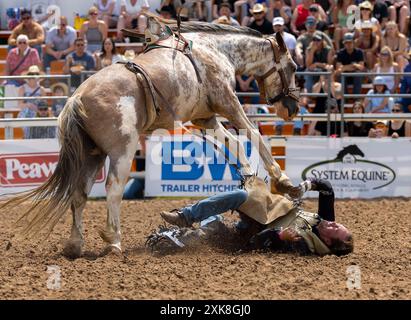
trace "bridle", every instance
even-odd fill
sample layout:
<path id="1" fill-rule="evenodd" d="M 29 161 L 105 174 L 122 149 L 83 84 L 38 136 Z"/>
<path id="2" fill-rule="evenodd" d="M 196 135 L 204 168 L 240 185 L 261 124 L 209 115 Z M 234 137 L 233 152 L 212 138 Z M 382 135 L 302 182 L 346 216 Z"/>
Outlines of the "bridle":
<path id="1" fill-rule="evenodd" d="M 274 56 L 275 65 L 269 70 L 261 76 L 254 76 L 258 83 L 260 90 L 260 96 L 267 99 L 267 102 L 271 105 L 287 97 L 298 102 L 299 101 L 300 89 L 298 88 L 290 88 L 287 80 L 285 74 L 283 67 L 281 66 L 280 51 L 277 44 L 274 42 L 274 38 L 267 38 L 266 40 L 270 42 L 271 46 Z M 266 95 L 266 88 L 264 83 L 267 78 L 276 71 L 279 73 L 281 79 L 282 89 L 281 93 L 271 98 L 270 97 L 266 98 L 265 93 Z"/>

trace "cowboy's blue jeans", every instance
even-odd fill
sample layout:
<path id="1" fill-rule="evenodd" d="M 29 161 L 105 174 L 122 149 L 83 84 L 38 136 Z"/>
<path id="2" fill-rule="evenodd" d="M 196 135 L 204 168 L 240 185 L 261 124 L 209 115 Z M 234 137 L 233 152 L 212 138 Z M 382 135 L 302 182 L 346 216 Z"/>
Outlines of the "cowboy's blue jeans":
<path id="1" fill-rule="evenodd" d="M 188 223 L 200 222 L 210 217 L 215 216 L 230 210 L 234 210 L 241 206 L 246 200 L 248 195 L 246 191 L 241 189 L 233 191 L 227 192 L 212 196 L 208 198 L 202 200 L 190 206 L 188 206 L 182 209 L 183 214 Z"/>

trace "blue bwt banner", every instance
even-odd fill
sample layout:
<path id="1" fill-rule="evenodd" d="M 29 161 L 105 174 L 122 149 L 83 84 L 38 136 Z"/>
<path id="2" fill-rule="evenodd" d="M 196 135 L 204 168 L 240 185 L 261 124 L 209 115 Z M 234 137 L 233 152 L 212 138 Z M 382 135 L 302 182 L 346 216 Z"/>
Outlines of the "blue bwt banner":
<path id="1" fill-rule="evenodd" d="M 235 166 L 239 160 L 233 154 L 226 152 L 228 159 L 224 156 L 222 144 L 218 143 L 219 150 L 214 147 L 213 143 L 205 141 L 198 137 L 190 135 L 182 136 L 152 136 L 147 142 L 146 171 L 145 196 L 208 196 L 222 192 L 235 190 L 238 186 L 240 182 L 240 177 Z M 257 149 L 251 145 L 251 142 L 244 137 L 238 136 L 239 139 L 245 150 L 246 156 L 250 162 L 254 170 L 263 178 L 267 176 L 259 157 Z"/>

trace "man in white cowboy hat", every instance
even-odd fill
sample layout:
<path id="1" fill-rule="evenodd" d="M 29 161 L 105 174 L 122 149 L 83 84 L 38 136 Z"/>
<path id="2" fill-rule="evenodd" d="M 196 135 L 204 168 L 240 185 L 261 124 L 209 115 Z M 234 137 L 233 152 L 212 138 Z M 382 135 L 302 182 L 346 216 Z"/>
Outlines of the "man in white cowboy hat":
<path id="1" fill-rule="evenodd" d="M 256 3 L 250 11 L 250 12 L 253 16 L 253 21 L 247 26 L 252 29 L 256 30 L 263 34 L 268 35 L 273 34 L 274 32 L 272 24 L 265 18 L 266 11 L 266 7 L 262 4 L 258 3 Z"/>
<path id="2" fill-rule="evenodd" d="M 331 184 L 327 181 L 320 179 L 310 179 L 300 183 L 301 193 L 311 190 L 319 191 L 319 204 L 318 213 L 306 212 L 282 195 L 272 194 L 264 181 L 257 177 L 252 177 L 245 180 L 244 189 L 219 194 L 178 210 L 164 211 L 160 214 L 166 222 L 184 229 L 179 229 L 175 227 L 167 230 L 164 228 L 148 237 L 148 244 L 154 246 L 162 239 L 170 240 L 180 247 L 195 245 L 198 239 L 203 239 L 215 234 L 216 230 L 221 230 L 222 226 L 220 214 L 227 211 L 237 210 L 242 218 L 236 229 L 248 229 L 246 233 L 252 236 L 249 242 L 251 248 L 264 248 L 276 250 L 288 249 L 321 255 L 332 254 L 340 255 L 352 252 L 353 248 L 353 240 L 352 235 L 348 229 L 335 221 L 334 202 L 334 194 Z M 189 228 L 195 222 L 201 222 L 200 228 L 195 230 Z"/>

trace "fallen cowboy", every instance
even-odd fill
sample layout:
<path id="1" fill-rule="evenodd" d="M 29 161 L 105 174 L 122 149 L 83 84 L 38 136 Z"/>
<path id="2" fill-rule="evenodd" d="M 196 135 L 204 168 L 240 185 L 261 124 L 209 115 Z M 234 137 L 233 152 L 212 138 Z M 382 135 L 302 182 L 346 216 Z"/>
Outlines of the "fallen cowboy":
<path id="1" fill-rule="evenodd" d="M 293 202 L 278 194 L 272 194 L 264 181 L 256 176 L 252 176 L 245 181 L 244 189 L 218 194 L 183 208 L 161 213 L 162 218 L 173 227 L 162 226 L 147 237 L 147 245 L 155 250 L 161 250 L 165 248 L 178 248 L 193 247 L 226 231 L 227 227 L 223 222 L 222 213 L 232 210 L 237 211 L 240 215 L 240 219 L 235 226 L 237 233 L 247 237 L 245 249 L 266 249 L 284 251 L 297 251 L 304 254 L 310 254 L 325 255 L 329 254 L 342 255 L 348 254 L 353 251 L 353 238 L 351 232 L 341 224 L 335 222 L 334 201 L 334 194 L 331 184 L 327 181 L 320 179 L 306 180 L 300 184 L 301 194 L 310 190 L 319 192 L 318 213 L 305 212 L 300 206 L 300 202 Z M 197 222 L 201 223 L 198 228 L 193 228 L 192 224 Z"/>

